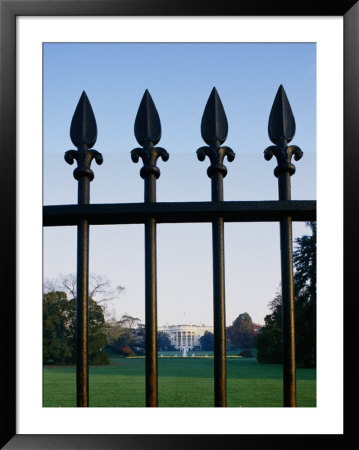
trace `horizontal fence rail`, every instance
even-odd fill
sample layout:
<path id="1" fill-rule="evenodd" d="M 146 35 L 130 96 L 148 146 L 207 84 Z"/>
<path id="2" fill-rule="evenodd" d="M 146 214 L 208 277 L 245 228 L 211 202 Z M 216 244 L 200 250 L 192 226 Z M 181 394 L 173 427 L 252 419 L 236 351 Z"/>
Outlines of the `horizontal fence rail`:
<path id="1" fill-rule="evenodd" d="M 209 222 L 220 215 L 227 222 L 275 222 L 289 215 L 293 221 L 316 221 L 316 201 L 290 200 L 292 201 L 233 201 L 211 202 L 161 202 L 148 204 L 144 203 L 138 203 L 71 205 L 52 205 L 43 207 L 43 225 L 47 227 L 60 226 L 73 226 L 78 224 L 82 219 L 86 219 L 90 225 L 140 224 L 145 222 L 149 218 L 154 218 L 157 223 L 199 223 Z"/>

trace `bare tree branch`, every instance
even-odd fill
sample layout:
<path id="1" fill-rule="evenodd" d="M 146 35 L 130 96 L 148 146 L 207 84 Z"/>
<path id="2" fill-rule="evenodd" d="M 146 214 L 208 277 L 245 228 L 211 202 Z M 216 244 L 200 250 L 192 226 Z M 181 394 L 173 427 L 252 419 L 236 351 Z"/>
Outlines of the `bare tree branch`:
<path id="1" fill-rule="evenodd" d="M 112 289 L 111 283 L 107 278 L 101 275 L 90 274 L 89 279 L 89 297 L 96 301 L 98 304 L 102 304 L 105 315 L 106 313 L 105 308 L 103 304 L 106 302 L 112 301 L 118 298 L 127 291 L 124 286 L 119 285 Z M 61 275 L 56 279 L 45 279 L 43 287 L 44 287 L 44 292 L 48 292 L 63 291 L 73 298 L 76 298 L 77 284 L 77 280 L 75 275 L 70 273 L 65 276 Z"/>
<path id="2" fill-rule="evenodd" d="M 60 283 L 62 287 L 67 293 L 71 294 L 74 299 L 76 296 L 76 285 L 77 281 L 75 275 L 73 274 L 69 274 L 65 276 L 60 276 Z"/>
<path id="3" fill-rule="evenodd" d="M 51 292 L 55 292 L 58 291 L 58 286 L 56 280 L 45 279 L 43 285 L 43 289 L 45 293 Z"/>

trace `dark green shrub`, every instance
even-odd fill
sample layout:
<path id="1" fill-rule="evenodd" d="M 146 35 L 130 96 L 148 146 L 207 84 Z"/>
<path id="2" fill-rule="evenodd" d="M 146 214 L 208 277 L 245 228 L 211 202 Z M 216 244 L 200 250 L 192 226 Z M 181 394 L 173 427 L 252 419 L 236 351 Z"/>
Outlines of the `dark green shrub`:
<path id="1" fill-rule="evenodd" d="M 250 350 L 246 349 L 244 350 L 242 350 L 239 354 L 238 356 L 247 357 L 254 357 L 253 353 Z"/>

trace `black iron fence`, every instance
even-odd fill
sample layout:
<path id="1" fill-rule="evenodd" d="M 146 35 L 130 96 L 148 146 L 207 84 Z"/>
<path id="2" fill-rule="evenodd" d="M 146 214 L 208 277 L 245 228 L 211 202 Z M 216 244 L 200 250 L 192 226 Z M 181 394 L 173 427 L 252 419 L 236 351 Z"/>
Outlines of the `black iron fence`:
<path id="1" fill-rule="evenodd" d="M 102 154 L 93 149 L 97 136 L 97 125 L 91 105 L 85 92 L 81 95 L 72 120 L 70 132 L 71 139 L 77 150 L 70 150 L 65 153 L 65 161 L 72 165 L 76 159 L 77 166 L 73 174 L 78 183 L 78 205 L 43 206 L 43 226 L 77 226 L 77 369 L 76 374 L 77 406 L 86 408 L 89 404 L 88 341 L 89 225 L 110 224 L 145 224 L 145 305 L 146 361 L 146 406 L 158 407 L 157 327 L 156 224 L 164 223 L 212 222 L 214 342 L 214 406 L 226 407 L 225 291 L 224 248 L 224 222 L 259 222 L 276 221 L 280 223 L 281 270 L 283 321 L 283 405 L 292 407 L 296 406 L 295 340 L 292 241 L 292 221 L 311 221 L 316 219 L 316 201 L 292 201 L 290 178 L 295 172 L 292 157 L 297 161 L 303 156 L 299 147 L 289 144 L 295 133 L 295 120 L 283 86 L 279 86 L 269 117 L 268 132 L 272 145 L 265 149 L 264 156 L 267 161 L 275 156 L 278 164 L 273 173 L 278 179 L 279 201 L 223 201 L 223 180 L 227 173 L 224 158 L 229 162 L 234 160 L 235 154 L 231 148 L 223 145 L 227 137 L 228 125 L 223 105 L 215 88 L 211 92 L 204 111 L 201 124 L 201 134 L 206 145 L 197 150 L 197 158 L 203 162 L 207 156 L 211 162 L 206 172 L 211 180 L 211 202 L 156 202 L 156 180 L 161 174 L 156 164 L 159 157 L 166 162 L 170 156 L 164 148 L 156 147 L 161 137 L 161 125 L 158 112 L 147 89 L 139 106 L 135 122 L 135 136 L 140 146 L 131 151 L 132 162 L 137 163 L 141 157 L 143 165 L 139 173 L 144 180 L 144 202 L 123 204 L 90 204 L 90 183 L 95 177 L 90 165 L 94 158 L 98 165 L 103 163 Z"/>

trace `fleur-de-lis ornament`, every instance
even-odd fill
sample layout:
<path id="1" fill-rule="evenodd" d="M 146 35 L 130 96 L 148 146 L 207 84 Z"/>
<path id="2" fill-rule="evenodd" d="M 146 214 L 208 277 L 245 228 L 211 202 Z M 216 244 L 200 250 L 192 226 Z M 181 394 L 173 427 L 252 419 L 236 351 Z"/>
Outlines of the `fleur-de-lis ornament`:
<path id="1" fill-rule="evenodd" d="M 90 182 L 94 179 L 94 174 L 90 167 L 93 159 L 100 165 L 103 163 L 103 159 L 102 154 L 92 148 L 96 142 L 97 136 L 97 127 L 95 117 L 90 103 L 85 91 L 83 91 L 73 116 L 70 129 L 70 136 L 73 143 L 77 148 L 77 150 L 70 150 L 65 153 L 65 161 L 71 166 L 76 159 L 78 166 L 73 173 L 75 179 L 78 180 L 83 176 L 87 176 Z"/>
<path id="2" fill-rule="evenodd" d="M 160 175 L 160 170 L 156 165 L 158 158 L 161 157 L 163 161 L 167 161 L 169 157 L 168 153 L 163 147 L 154 147 L 161 140 L 161 125 L 159 115 L 151 96 L 148 90 L 146 89 L 141 101 L 135 120 L 134 131 L 137 142 L 143 147 L 133 149 L 131 152 L 131 160 L 136 163 L 142 158 L 143 166 L 140 171 L 140 175 L 143 179 L 150 174 L 154 174 L 157 179 Z"/>
<path id="3" fill-rule="evenodd" d="M 274 170 L 274 174 L 277 178 L 282 173 L 287 172 L 292 176 L 295 172 L 295 166 L 291 163 L 292 155 L 296 161 L 300 160 L 303 155 L 302 149 L 295 145 L 288 146 L 287 144 L 294 138 L 296 128 L 295 121 L 291 107 L 284 89 L 282 85 L 280 85 L 271 109 L 268 125 L 268 132 L 270 140 L 275 144 L 265 149 L 264 154 L 265 159 L 269 161 L 274 156 L 277 158 L 278 165 Z"/>
<path id="4" fill-rule="evenodd" d="M 231 148 L 222 145 L 226 140 L 228 132 L 228 124 L 227 119 L 221 100 L 215 87 L 214 87 L 209 97 L 202 117 L 201 126 L 201 134 L 203 139 L 208 145 L 199 148 L 196 153 L 199 160 L 204 161 L 206 156 L 208 156 L 212 164 L 208 167 L 207 173 L 210 178 L 215 174 L 221 173 L 224 178 L 227 173 L 227 169 L 223 162 L 225 156 L 227 156 L 227 160 L 231 162 L 235 159 L 235 154 Z"/>

